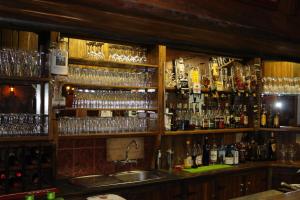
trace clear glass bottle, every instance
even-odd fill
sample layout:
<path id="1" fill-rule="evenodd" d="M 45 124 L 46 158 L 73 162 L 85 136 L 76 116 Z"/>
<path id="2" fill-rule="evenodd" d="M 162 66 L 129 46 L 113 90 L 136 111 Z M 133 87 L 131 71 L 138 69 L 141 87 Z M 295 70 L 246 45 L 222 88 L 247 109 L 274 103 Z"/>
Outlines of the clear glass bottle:
<path id="1" fill-rule="evenodd" d="M 60 75 L 68 75 L 68 56 L 67 43 L 66 41 L 62 41 L 57 44 L 56 42 L 52 42 L 50 45 L 49 54 L 49 58 L 48 56 L 50 68 L 51 74 Z"/>

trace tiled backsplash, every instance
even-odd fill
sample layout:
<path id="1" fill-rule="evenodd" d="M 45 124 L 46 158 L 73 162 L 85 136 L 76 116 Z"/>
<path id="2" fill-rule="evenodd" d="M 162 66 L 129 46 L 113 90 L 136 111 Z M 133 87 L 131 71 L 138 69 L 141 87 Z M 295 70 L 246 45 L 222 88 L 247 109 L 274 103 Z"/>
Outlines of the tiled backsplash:
<path id="1" fill-rule="evenodd" d="M 114 161 L 125 160 L 126 158 L 126 152 L 128 147 L 128 158 L 126 159 L 143 159 L 144 157 L 144 139 L 142 138 L 109 138 L 111 139 L 107 139 L 106 146 L 107 153 L 106 155 L 107 161 Z"/>
<path id="2" fill-rule="evenodd" d="M 154 137 L 144 137 L 144 159 L 138 159 L 138 164 L 128 164 L 124 165 L 116 164 L 113 162 L 107 161 L 106 154 L 106 139 L 84 139 L 62 140 L 59 141 L 57 151 L 57 170 L 58 178 L 73 177 L 94 174 L 108 174 L 120 171 L 135 169 L 150 169 L 154 150 L 154 144 L 155 142 Z M 125 154 L 125 148 L 124 151 Z"/>

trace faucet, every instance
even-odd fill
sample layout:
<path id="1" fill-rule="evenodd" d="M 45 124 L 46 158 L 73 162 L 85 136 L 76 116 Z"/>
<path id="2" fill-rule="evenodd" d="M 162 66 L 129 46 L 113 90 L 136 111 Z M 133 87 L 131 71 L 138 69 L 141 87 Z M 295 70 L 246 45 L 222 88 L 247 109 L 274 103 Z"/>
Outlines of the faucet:
<path id="1" fill-rule="evenodd" d="M 135 149 L 138 149 L 138 145 L 136 141 L 136 140 L 133 139 L 127 146 L 126 148 L 125 155 L 125 161 L 128 161 L 126 162 L 130 161 L 128 157 L 128 154 L 130 149 L 132 145 L 135 145 Z"/>
<path id="2" fill-rule="evenodd" d="M 121 163 L 123 165 L 130 163 L 133 163 L 137 164 L 137 160 L 129 159 L 128 155 L 132 145 L 134 145 L 136 150 L 137 148 L 138 150 L 138 145 L 136 141 L 136 140 L 133 139 L 126 147 L 125 156 L 125 160 L 119 160 L 114 162 Z"/>

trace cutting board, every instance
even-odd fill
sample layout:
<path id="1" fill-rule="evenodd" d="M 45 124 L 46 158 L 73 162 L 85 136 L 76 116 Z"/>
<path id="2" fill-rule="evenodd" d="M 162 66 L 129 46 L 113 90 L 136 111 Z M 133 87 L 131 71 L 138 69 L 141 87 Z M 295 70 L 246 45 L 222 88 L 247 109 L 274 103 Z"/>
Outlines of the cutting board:
<path id="1" fill-rule="evenodd" d="M 198 173 L 210 171 L 215 170 L 222 169 L 226 169 L 234 167 L 230 165 L 219 164 L 214 165 L 206 166 L 196 168 L 184 169 L 182 170 L 190 173 Z"/>

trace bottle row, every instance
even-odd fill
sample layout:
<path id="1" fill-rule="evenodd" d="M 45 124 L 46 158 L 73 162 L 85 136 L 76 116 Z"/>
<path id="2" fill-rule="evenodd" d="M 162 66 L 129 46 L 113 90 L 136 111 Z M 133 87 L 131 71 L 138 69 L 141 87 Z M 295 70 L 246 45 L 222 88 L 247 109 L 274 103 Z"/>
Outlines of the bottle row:
<path id="1" fill-rule="evenodd" d="M 247 161 L 270 160 L 276 160 L 277 158 L 276 140 L 273 133 L 272 133 L 271 137 L 260 143 L 254 139 L 253 138 L 249 141 L 244 141 L 239 143 L 226 145 L 217 145 L 214 140 L 210 145 L 208 138 L 209 137 L 205 137 L 203 143 L 199 142 L 193 142 L 192 144 L 190 140 L 186 140 L 185 156 L 183 160 L 183 164 L 184 168 L 198 168 L 196 167 L 218 164 L 236 165 Z"/>
<path id="2" fill-rule="evenodd" d="M 187 59 L 179 58 L 171 62 L 167 63 L 166 68 L 166 76 L 165 81 L 166 87 L 175 87 L 183 92 L 199 93 L 202 91 L 246 91 L 250 92 L 257 91 L 258 84 L 259 68 L 254 65 L 244 65 L 239 61 L 234 59 L 222 57 L 212 57 L 209 61 L 205 62 L 200 62 L 195 58 Z"/>
<path id="3" fill-rule="evenodd" d="M 53 149 L 52 145 L 48 144 L 40 145 L 42 144 L 21 145 L 17 145 L 15 144 L 11 146 L 2 146 L 0 149 L 0 194 L 21 192 L 33 190 L 48 187 L 52 185 L 53 177 L 53 171 L 52 167 L 53 157 Z"/>
<path id="4" fill-rule="evenodd" d="M 208 129 L 238 128 L 246 128 L 257 122 L 256 116 L 258 112 L 258 108 L 257 104 L 253 98 L 248 96 L 246 97 L 242 97 L 239 95 L 221 95 L 221 97 L 217 96 L 210 96 L 207 94 L 191 94 L 185 99 L 183 98 L 179 101 L 172 101 L 172 96 L 169 97 L 167 101 L 167 107 L 165 113 L 165 129 L 174 131 L 179 130 Z"/>

